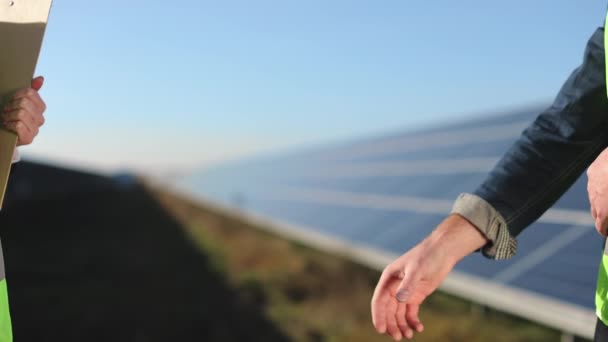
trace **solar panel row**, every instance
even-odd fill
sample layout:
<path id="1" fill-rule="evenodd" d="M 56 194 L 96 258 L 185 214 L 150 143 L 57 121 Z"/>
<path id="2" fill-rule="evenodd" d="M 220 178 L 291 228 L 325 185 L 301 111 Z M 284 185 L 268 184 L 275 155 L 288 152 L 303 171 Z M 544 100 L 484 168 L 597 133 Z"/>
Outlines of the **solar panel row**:
<path id="1" fill-rule="evenodd" d="M 263 157 L 204 171 L 180 183 L 180 187 L 196 192 L 207 198 L 266 216 L 301 225 L 344 240 L 399 254 L 412 247 L 432 230 L 450 210 L 452 202 L 459 193 L 473 191 L 498 159 L 533 118 L 537 109 L 501 116 L 493 116 L 417 133 L 395 134 L 390 136 L 275 157 Z M 456 266 L 458 271 L 487 279 L 492 282 L 536 293 L 592 310 L 596 275 L 603 241 L 594 234 L 589 216 L 585 179 L 579 179 L 563 198 L 539 221 L 520 235 L 518 256 L 512 260 L 496 262 L 477 256 L 466 258 Z"/>

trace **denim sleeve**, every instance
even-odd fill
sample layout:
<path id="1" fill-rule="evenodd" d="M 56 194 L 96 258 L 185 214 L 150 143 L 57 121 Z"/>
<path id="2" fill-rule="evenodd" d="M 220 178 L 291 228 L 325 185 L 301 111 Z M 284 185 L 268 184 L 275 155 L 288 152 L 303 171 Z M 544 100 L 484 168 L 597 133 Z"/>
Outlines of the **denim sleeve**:
<path id="1" fill-rule="evenodd" d="M 575 69 L 562 87 L 552 105 L 540 114 L 506 153 L 473 194 L 461 194 L 455 203 L 452 213 L 461 215 L 476 226 L 491 242 L 481 250 L 485 256 L 495 259 L 507 259 L 516 253 L 515 237 L 554 204 L 608 144 L 608 100 L 606 88 L 604 45 L 604 29 L 599 27 L 588 41 L 581 66 Z"/>

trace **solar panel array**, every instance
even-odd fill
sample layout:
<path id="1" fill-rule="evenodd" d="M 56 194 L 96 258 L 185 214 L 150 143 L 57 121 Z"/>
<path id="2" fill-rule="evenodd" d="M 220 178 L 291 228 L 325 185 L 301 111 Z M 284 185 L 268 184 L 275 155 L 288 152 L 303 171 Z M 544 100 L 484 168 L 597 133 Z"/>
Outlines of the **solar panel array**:
<path id="1" fill-rule="evenodd" d="M 534 108 L 514 113 L 487 116 L 428 130 L 396 134 L 276 156 L 253 158 L 202 171 L 184 180 L 179 186 L 219 203 L 240 208 L 254 213 L 307 227 L 342 240 L 398 254 L 408 250 L 427 235 L 449 212 L 455 198 L 462 192 L 472 192 L 525 127 L 532 121 L 540 109 Z M 520 235 L 517 257 L 507 261 L 490 261 L 477 254 L 466 258 L 455 267 L 460 272 L 480 277 L 499 284 L 540 294 L 593 311 L 595 282 L 604 241 L 595 233 L 589 213 L 586 189 L 586 177 L 582 176 L 568 192 L 538 221 Z"/>

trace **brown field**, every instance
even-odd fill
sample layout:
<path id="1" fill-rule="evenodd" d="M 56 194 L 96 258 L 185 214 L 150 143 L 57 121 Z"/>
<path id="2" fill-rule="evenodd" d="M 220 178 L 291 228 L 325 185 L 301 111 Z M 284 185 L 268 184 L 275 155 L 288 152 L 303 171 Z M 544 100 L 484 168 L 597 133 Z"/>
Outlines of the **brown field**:
<path id="1" fill-rule="evenodd" d="M 377 335 L 370 324 L 369 303 L 379 273 L 354 263 L 269 234 L 259 227 L 252 226 L 233 217 L 222 214 L 162 191 L 156 191 L 156 196 L 187 230 L 189 235 L 211 259 L 216 270 L 224 274 L 243 300 L 259 308 L 290 339 L 300 341 L 389 341 L 389 337 Z M 470 303 L 438 292 L 429 298 L 421 310 L 421 316 L 427 331 L 416 336 L 415 341 L 558 341 L 560 335 L 556 331 L 516 318 L 489 310 L 475 313 Z"/>
<path id="2" fill-rule="evenodd" d="M 5 206 L 0 215 L 0 230 L 5 258 L 15 341 L 159 342 L 176 341 L 386 341 L 390 339 L 376 335 L 370 323 L 369 302 L 379 272 L 354 263 L 269 234 L 261 227 L 256 227 L 137 182 L 130 183 L 92 174 L 25 162 L 20 162 L 11 178 Z M 473 314 L 468 302 L 437 293 L 429 299 L 421 313 L 427 330 L 416 337 L 415 341 L 555 341 L 560 339 L 557 332 L 502 314 L 490 311 Z"/>

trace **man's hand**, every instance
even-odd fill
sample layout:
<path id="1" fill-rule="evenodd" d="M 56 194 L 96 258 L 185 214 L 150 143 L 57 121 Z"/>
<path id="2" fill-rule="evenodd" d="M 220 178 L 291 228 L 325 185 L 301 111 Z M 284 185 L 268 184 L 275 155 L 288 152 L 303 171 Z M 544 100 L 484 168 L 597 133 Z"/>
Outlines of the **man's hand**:
<path id="1" fill-rule="evenodd" d="M 422 332 L 424 328 L 418 316 L 419 308 L 421 304 L 431 293 L 435 291 L 457 262 L 467 255 L 486 244 L 487 240 L 477 228 L 460 216 L 452 215 L 442 222 L 433 233 L 415 247 L 397 259 L 386 267 L 381 276 L 374 293 L 371 304 L 373 325 L 379 333 L 391 335 L 396 341 L 404 337 L 410 339 L 414 336 L 414 331 Z"/>
<path id="2" fill-rule="evenodd" d="M 600 154 L 587 170 L 588 182 L 587 188 L 591 207 L 591 213 L 594 220 L 596 229 L 599 234 L 605 237 L 608 235 L 608 148 Z"/>
<path id="3" fill-rule="evenodd" d="M 38 92 L 42 87 L 44 82 L 44 77 L 37 77 L 31 81 L 31 87 L 19 90 L 15 93 L 12 99 L 4 108 L 0 117 L 4 126 L 8 129 L 16 133 L 18 137 L 17 145 L 27 145 L 33 142 L 38 133 L 40 127 L 44 124 L 45 120 L 43 114 L 46 109 L 46 105 L 40 96 Z"/>

